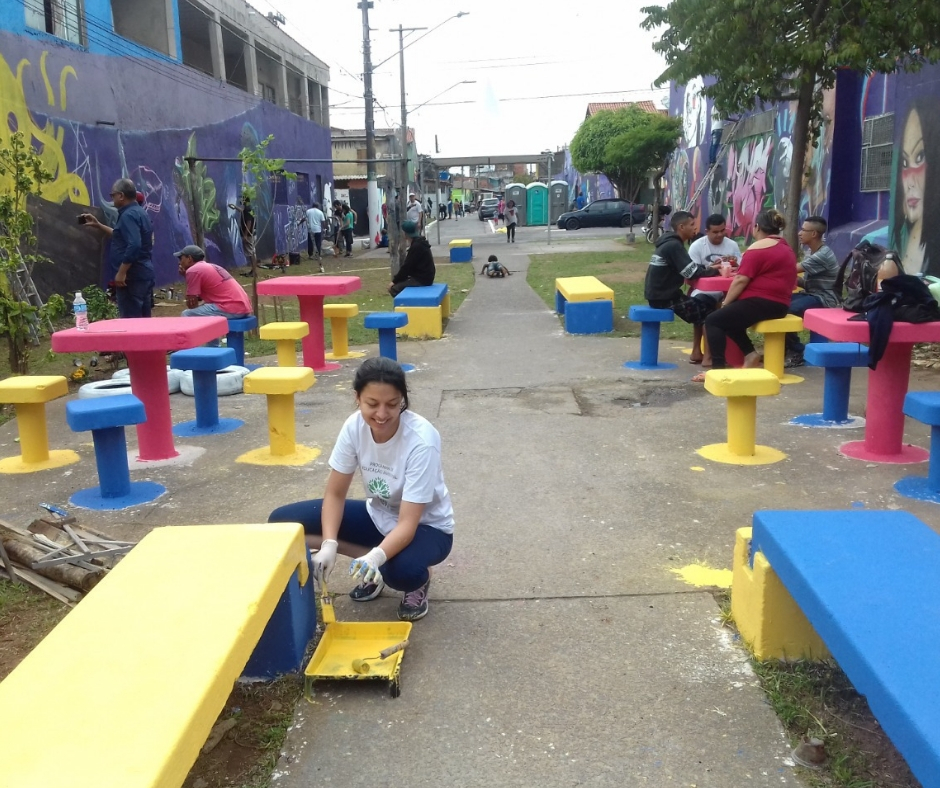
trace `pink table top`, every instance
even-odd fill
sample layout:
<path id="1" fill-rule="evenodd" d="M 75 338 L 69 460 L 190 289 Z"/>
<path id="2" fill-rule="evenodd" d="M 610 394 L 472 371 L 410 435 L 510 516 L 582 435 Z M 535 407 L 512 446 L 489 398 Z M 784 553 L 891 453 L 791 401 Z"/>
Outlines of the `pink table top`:
<path id="1" fill-rule="evenodd" d="M 82 331 L 72 328 L 56 332 L 52 336 L 52 350 L 56 352 L 83 352 L 106 351 L 122 352 L 145 351 L 171 351 L 194 347 L 225 335 L 228 330 L 228 321 L 223 317 L 158 317 L 154 318 L 128 318 L 99 321 L 89 324 L 88 330 Z"/>
<path id="2" fill-rule="evenodd" d="M 257 287 L 258 295 L 287 296 L 320 296 L 343 295 L 361 289 L 361 278 L 354 276 L 284 276 L 260 282 Z"/>
<path id="3" fill-rule="evenodd" d="M 835 341 L 861 343 L 868 343 L 870 339 L 869 327 L 866 321 L 849 321 L 856 314 L 837 308 L 817 308 L 808 310 L 804 316 L 804 328 L 815 332 Z M 940 343 L 940 322 L 935 322 L 915 324 L 895 321 L 888 343 L 908 344 L 919 343 Z"/>
<path id="4" fill-rule="evenodd" d="M 691 286 L 704 292 L 723 292 L 727 293 L 735 277 L 724 277 L 718 276 L 716 277 L 702 277 L 688 281 Z"/>

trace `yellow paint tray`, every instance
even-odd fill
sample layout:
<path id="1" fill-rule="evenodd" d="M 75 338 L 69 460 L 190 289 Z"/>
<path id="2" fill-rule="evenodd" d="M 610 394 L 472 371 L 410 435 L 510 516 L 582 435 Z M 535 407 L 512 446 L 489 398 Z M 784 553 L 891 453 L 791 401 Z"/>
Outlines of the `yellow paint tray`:
<path id="1" fill-rule="evenodd" d="M 405 650 L 400 650 L 383 660 L 370 658 L 377 657 L 381 651 L 408 639 L 413 623 L 404 621 L 384 622 L 336 622 L 333 613 L 332 602 L 323 590 L 321 600 L 325 630 L 305 671 L 305 693 L 309 699 L 312 695 L 314 681 L 320 680 L 346 680 L 383 679 L 388 681 L 391 697 L 397 697 L 400 693 L 400 666 Z M 353 669 L 353 660 L 369 659 L 369 673 L 356 673 Z"/>

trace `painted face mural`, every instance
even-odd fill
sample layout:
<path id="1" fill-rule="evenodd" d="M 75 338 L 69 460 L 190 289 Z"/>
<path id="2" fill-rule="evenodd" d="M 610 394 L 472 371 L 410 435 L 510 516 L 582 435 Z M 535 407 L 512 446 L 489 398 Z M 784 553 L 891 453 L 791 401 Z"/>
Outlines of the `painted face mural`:
<path id="1" fill-rule="evenodd" d="M 706 100 L 702 94 L 703 82 L 701 78 L 697 77 L 689 82 L 686 88 L 684 96 L 683 129 L 687 147 L 696 147 L 703 143 L 708 111 Z"/>
<path id="2" fill-rule="evenodd" d="M 909 115 L 903 131 L 901 158 L 901 178 L 903 189 L 903 208 L 906 220 L 911 224 L 919 223 L 923 217 L 923 203 L 926 172 L 926 153 L 920 116 L 916 111 L 912 111 Z"/>

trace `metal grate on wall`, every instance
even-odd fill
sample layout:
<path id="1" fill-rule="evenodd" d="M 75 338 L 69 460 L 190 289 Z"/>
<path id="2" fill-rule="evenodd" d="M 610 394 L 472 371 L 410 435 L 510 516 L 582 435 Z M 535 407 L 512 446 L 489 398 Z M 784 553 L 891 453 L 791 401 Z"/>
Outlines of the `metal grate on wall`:
<path id="1" fill-rule="evenodd" d="M 865 192 L 889 191 L 891 187 L 894 134 L 894 112 L 865 119 L 863 123 L 861 157 L 861 178 L 860 191 Z"/>
<path id="2" fill-rule="evenodd" d="M 769 110 L 751 115 L 741 120 L 736 128 L 735 139 L 740 139 L 767 134 L 773 130 L 776 113 L 775 109 Z"/>

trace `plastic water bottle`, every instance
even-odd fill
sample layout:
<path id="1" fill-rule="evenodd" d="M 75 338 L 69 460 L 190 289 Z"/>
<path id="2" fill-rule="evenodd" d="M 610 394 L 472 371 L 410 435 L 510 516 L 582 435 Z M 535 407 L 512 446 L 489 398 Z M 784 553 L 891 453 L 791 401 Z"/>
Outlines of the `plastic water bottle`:
<path id="1" fill-rule="evenodd" d="M 85 331 L 88 327 L 87 303 L 80 291 L 77 291 L 73 303 L 73 310 L 75 318 L 75 325 L 78 331 Z"/>

